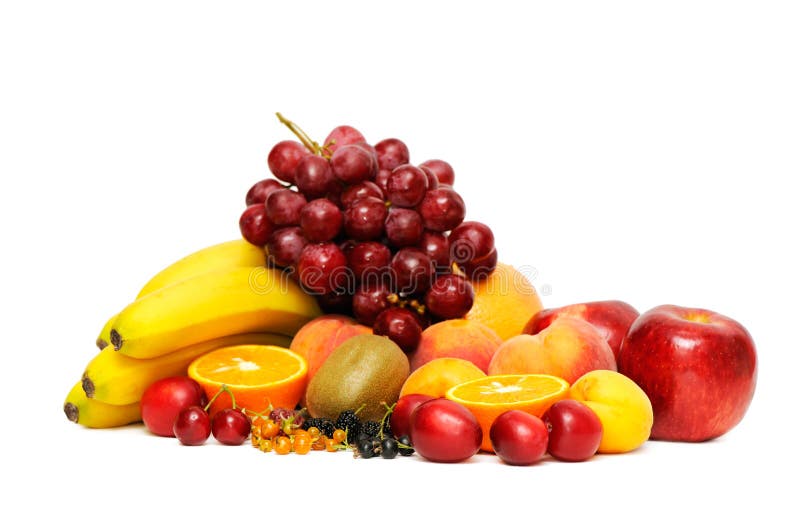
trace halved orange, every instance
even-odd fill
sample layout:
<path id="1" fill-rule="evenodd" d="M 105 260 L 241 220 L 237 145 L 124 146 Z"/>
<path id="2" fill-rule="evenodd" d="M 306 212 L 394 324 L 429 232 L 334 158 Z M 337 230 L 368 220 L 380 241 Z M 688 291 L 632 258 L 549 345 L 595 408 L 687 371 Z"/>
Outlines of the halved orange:
<path id="1" fill-rule="evenodd" d="M 237 408 L 244 408 L 253 412 L 265 411 L 270 405 L 274 407 L 293 408 L 297 405 L 305 389 L 308 369 L 305 359 L 289 349 L 270 345 L 237 345 L 218 349 L 200 356 L 191 363 L 187 374 L 201 385 L 210 399 L 220 390 L 223 384 L 234 394 Z M 209 409 L 212 414 L 222 409 L 231 407 L 232 403 L 230 395 L 223 392 L 217 398 Z"/>
<path id="2" fill-rule="evenodd" d="M 510 410 L 521 410 L 540 417 L 555 402 L 568 396 L 569 384 L 559 377 L 541 374 L 529 374 L 527 375 L 493 375 L 472 380 L 452 387 L 446 393 L 446 398 L 459 403 L 466 407 L 475 415 L 483 431 L 482 450 L 493 452 L 489 434 L 492 423 L 501 414 Z"/>

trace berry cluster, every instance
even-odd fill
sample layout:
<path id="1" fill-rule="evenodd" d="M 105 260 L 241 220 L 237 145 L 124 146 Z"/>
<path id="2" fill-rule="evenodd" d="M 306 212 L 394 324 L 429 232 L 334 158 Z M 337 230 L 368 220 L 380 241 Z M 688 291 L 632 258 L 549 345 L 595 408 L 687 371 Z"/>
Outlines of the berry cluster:
<path id="1" fill-rule="evenodd" d="M 443 160 L 430 160 L 417 165 L 410 164 L 409 149 L 402 141 L 391 137 L 371 146 L 360 132 L 349 126 L 337 126 L 320 145 L 309 138 L 301 129 L 278 114 L 279 119 L 297 135 L 301 142 L 287 140 L 277 143 L 269 153 L 267 163 L 276 179 L 265 179 L 253 185 L 246 195 L 247 208 L 239 219 L 243 238 L 256 245 L 266 247 L 273 265 L 284 268 L 309 292 L 316 295 L 325 311 L 347 314 L 393 340 L 408 353 L 416 347 L 421 332 L 431 321 L 460 318 L 470 310 L 474 297 L 471 281 L 494 270 L 498 258 L 491 229 L 480 222 L 464 222 L 466 208 L 463 199 L 453 188 L 454 174 L 452 167 Z"/>

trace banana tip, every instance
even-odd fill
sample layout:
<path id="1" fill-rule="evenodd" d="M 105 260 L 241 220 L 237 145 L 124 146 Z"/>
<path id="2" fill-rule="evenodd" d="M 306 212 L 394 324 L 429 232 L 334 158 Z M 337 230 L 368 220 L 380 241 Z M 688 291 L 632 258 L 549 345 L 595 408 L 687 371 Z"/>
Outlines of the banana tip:
<path id="1" fill-rule="evenodd" d="M 79 412 L 78 408 L 75 404 L 67 401 L 64 405 L 64 411 L 66 416 L 69 421 L 76 423 L 78 422 Z"/>
<path id="2" fill-rule="evenodd" d="M 118 351 L 122 347 L 123 341 L 120 335 L 115 328 L 110 331 L 110 339 L 111 343 L 114 347 L 114 349 Z"/>
<path id="3" fill-rule="evenodd" d="M 81 382 L 82 388 L 86 394 L 87 398 L 94 398 L 95 389 L 94 384 L 90 377 L 85 372 L 82 377 Z"/>

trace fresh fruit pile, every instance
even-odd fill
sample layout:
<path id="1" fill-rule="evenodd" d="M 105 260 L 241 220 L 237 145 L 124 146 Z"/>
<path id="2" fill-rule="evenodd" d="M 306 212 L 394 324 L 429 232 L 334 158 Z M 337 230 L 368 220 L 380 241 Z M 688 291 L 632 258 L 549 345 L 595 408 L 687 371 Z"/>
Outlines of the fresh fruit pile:
<path id="1" fill-rule="evenodd" d="M 435 462 L 461 462 L 483 451 L 510 465 L 532 465 L 546 458 L 579 463 L 598 454 L 630 453 L 652 439 L 696 442 L 715 438 L 731 430 L 744 416 L 754 394 L 757 372 L 755 345 L 744 327 L 728 317 L 703 309 L 663 305 L 642 314 L 623 301 L 593 301 L 544 310 L 533 285 L 514 267 L 498 262 L 492 231 L 480 222 L 465 222 L 465 203 L 453 188 L 453 167 L 437 159 L 411 166 L 407 145 L 395 138 L 369 145 L 362 134 L 348 125 L 335 128 L 320 146 L 280 114 L 281 120 L 301 141 L 282 140 L 269 152 L 268 165 L 275 177 L 257 182 L 246 194 L 247 208 L 239 220 L 243 239 L 208 247 L 179 260 L 154 276 L 131 302 L 104 325 L 96 342 L 101 351 L 88 362 L 80 381 L 71 388 L 63 405 L 66 418 L 87 427 L 106 428 L 142 421 L 148 431 L 190 445 L 202 445 L 213 435 L 218 444 L 237 446 L 248 440 L 260 451 L 279 454 L 350 450 L 359 458 L 412 456 Z"/>
<path id="2" fill-rule="evenodd" d="M 273 264 L 287 270 L 308 292 L 315 294 L 324 310 L 354 316 L 360 323 L 373 328 L 375 334 L 388 336 L 407 353 L 414 352 L 423 329 L 432 321 L 460 318 L 470 311 L 475 296 L 471 282 L 488 276 L 496 267 L 498 256 L 492 231 L 482 222 L 465 221 L 466 204 L 453 187 L 454 169 L 443 160 L 430 160 L 412 166 L 408 147 L 400 139 L 389 138 L 372 145 L 352 126 L 337 126 L 321 145 L 309 138 L 297 125 L 277 115 L 301 141 L 281 140 L 269 152 L 268 165 L 276 179 L 265 179 L 254 184 L 246 194 L 246 208 L 239 220 L 242 236 L 256 246 L 266 246 Z"/>

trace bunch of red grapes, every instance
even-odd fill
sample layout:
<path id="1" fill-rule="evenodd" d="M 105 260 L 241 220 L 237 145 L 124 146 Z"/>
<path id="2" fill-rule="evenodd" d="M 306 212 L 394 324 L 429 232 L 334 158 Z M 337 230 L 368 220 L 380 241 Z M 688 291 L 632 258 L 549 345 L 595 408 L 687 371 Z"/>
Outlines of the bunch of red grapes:
<path id="1" fill-rule="evenodd" d="M 492 231 L 483 223 L 465 220 L 466 208 L 463 199 L 453 188 L 454 171 L 447 162 L 435 159 L 411 165 L 408 146 L 400 140 L 390 137 L 371 146 L 357 129 L 345 125 L 334 128 L 321 146 L 309 138 L 301 129 L 278 114 L 280 120 L 296 134 L 301 142 L 287 140 L 277 143 L 268 154 L 268 166 L 276 179 L 263 179 L 252 186 L 246 196 L 247 207 L 239 221 L 243 237 L 254 245 L 266 246 L 272 265 L 283 268 L 310 293 L 316 295 L 325 312 L 351 315 L 378 334 L 387 336 L 408 353 L 416 349 L 422 330 L 434 321 L 463 317 L 472 307 L 474 294 L 471 282 L 494 271 L 498 259 Z"/>

